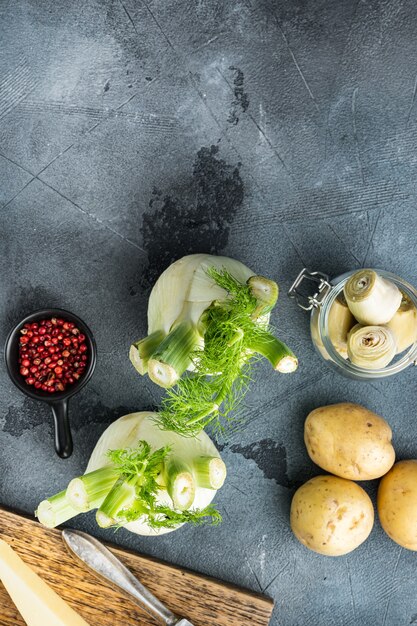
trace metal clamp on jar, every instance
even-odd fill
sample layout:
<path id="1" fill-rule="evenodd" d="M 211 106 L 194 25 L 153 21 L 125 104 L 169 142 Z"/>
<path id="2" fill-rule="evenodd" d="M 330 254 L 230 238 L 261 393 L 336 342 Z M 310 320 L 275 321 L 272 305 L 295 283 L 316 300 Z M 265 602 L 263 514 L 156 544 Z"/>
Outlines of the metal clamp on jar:
<path id="1" fill-rule="evenodd" d="M 295 299 L 299 307 L 306 311 L 311 311 L 310 324 L 311 337 L 316 350 L 325 361 L 344 375 L 359 380 L 366 380 L 382 378 L 396 374 L 412 364 L 417 365 L 417 333 L 414 342 L 403 351 L 398 353 L 387 366 L 376 369 L 369 369 L 353 364 L 348 355 L 346 344 L 334 339 L 335 335 L 335 320 L 338 312 L 336 308 L 346 306 L 343 293 L 346 283 L 358 270 L 352 270 L 330 280 L 326 274 L 317 271 L 311 272 L 305 267 L 296 278 L 288 293 L 289 297 Z M 416 312 L 417 320 L 417 292 L 415 288 L 401 278 L 389 272 L 382 270 L 375 270 L 379 276 L 395 284 L 400 291 L 403 297 Z M 356 320 L 352 317 L 354 325 Z"/>

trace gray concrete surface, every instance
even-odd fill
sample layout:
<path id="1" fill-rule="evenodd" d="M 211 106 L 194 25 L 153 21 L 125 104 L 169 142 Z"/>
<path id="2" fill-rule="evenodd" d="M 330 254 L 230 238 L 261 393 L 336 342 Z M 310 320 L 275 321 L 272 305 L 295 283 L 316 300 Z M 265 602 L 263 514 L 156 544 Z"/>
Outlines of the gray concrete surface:
<path id="1" fill-rule="evenodd" d="M 99 434 L 119 415 L 157 405 L 160 394 L 146 379 L 138 379 L 127 358 L 129 343 L 145 334 L 147 297 L 154 278 L 173 260 L 187 252 L 206 251 L 234 256 L 279 281 L 283 294 L 303 265 L 332 274 L 367 265 L 393 270 L 416 285 L 417 7 L 415 0 L 75 0 L 2 0 L 0 7 L 0 199 L 1 203 L 0 336 L 2 343 L 11 325 L 36 308 L 54 304 L 74 311 L 87 321 L 98 339 L 99 361 L 95 376 L 86 389 L 73 400 L 71 409 L 75 446 L 73 458 L 62 462 L 53 453 L 50 416 L 46 408 L 19 395 L 0 364 L 0 502 L 31 513 L 40 499 L 63 488 L 71 476 L 81 472 Z M 230 478 L 216 500 L 225 517 L 221 528 L 182 529 L 176 534 L 154 539 L 138 538 L 122 531 L 110 538 L 117 543 L 267 593 L 277 601 L 272 626 L 393 626 L 417 623 L 416 556 L 388 540 L 377 522 L 368 542 L 344 558 L 328 559 L 309 552 L 292 537 L 287 517 L 294 487 L 319 472 L 308 459 L 301 439 L 306 413 L 318 405 L 345 400 L 359 402 L 384 415 L 392 425 L 399 458 L 417 457 L 415 416 L 416 372 L 411 369 L 389 380 L 367 384 L 345 380 L 326 367 L 311 349 L 307 316 L 283 295 L 272 321 L 300 357 L 300 369 L 292 376 L 277 376 L 261 363 L 247 401 L 246 424 L 222 442 Z M 75 524 L 101 536 L 88 516 Z M 375 485 L 366 486 L 374 497 Z"/>

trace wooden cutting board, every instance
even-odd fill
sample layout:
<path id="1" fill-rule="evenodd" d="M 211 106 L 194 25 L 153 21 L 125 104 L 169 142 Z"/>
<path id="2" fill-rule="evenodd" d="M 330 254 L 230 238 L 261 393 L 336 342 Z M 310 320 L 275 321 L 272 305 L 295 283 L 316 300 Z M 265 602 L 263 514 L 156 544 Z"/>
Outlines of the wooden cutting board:
<path id="1" fill-rule="evenodd" d="M 45 529 L 36 521 L 0 508 L 0 538 L 8 542 L 25 562 L 38 574 L 92 626 L 155 626 L 155 622 L 123 595 L 92 575 L 87 568 L 76 562 L 64 546 L 60 531 Z M 274 602 L 266 597 L 132 552 L 108 546 L 138 578 L 144 584 L 177 615 L 187 618 L 196 626 L 268 626 Z M 0 582 L 0 626 L 25 626 L 13 603 Z"/>

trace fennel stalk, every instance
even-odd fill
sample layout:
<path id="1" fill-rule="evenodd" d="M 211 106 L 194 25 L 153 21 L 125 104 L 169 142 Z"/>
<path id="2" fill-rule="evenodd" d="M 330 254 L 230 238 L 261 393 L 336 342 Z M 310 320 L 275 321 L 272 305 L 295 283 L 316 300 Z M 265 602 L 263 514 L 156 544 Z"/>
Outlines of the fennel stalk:
<path id="1" fill-rule="evenodd" d="M 53 528 L 61 524 L 78 515 L 79 511 L 73 508 L 66 498 L 66 492 L 65 490 L 41 502 L 35 512 L 35 515 L 39 520 L 41 524 L 48 528 Z"/>

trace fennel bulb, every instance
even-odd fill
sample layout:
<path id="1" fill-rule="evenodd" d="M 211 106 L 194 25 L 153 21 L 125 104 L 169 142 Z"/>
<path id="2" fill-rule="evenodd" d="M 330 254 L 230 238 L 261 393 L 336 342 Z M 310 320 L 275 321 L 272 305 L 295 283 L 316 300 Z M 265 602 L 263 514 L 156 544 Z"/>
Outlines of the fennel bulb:
<path id="1" fill-rule="evenodd" d="M 92 453 L 86 469 L 86 473 L 99 469 L 109 464 L 107 453 L 108 449 L 121 448 L 134 448 L 139 441 L 146 440 L 154 449 L 169 444 L 174 455 L 191 466 L 194 460 L 202 456 L 221 458 L 215 446 L 206 433 L 202 432 L 195 438 L 185 438 L 173 432 L 161 430 L 155 423 L 157 413 L 147 412 L 138 412 L 121 417 L 109 426 L 99 439 Z M 132 532 L 143 535 L 163 534 L 176 529 L 151 529 L 144 518 L 127 524 L 124 526 Z M 215 490 L 204 488 L 196 486 L 193 508 L 203 509 L 211 503 L 215 495 Z M 158 492 L 157 499 L 159 503 L 172 507 L 172 501 L 165 488 Z"/>
<path id="2" fill-rule="evenodd" d="M 187 522 L 198 524 L 211 519 L 213 524 L 221 520 L 220 515 L 211 505 L 217 489 L 221 487 L 226 475 L 226 469 L 215 446 L 204 432 L 193 438 L 185 438 L 173 432 L 162 431 L 155 422 L 158 414 L 149 412 L 138 412 L 119 418 L 104 431 L 93 450 L 84 475 L 72 480 L 66 490 L 42 502 L 36 512 L 40 522 L 49 527 L 54 527 L 81 513 L 97 508 L 96 519 L 101 527 L 122 526 L 133 533 L 150 536 L 171 532 Z"/>
<path id="3" fill-rule="evenodd" d="M 240 262 L 227 257 L 204 254 L 192 254 L 184 257 L 171 264 L 160 276 L 154 286 L 150 295 L 148 307 L 148 336 L 156 331 L 161 330 L 168 334 L 172 327 L 181 319 L 188 319 L 197 326 L 203 313 L 214 301 L 223 302 L 227 299 L 228 295 L 226 290 L 216 284 L 215 280 L 209 276 L 208 271 L 211 267 L 219 270 L 226 269 L 243 285 L 255 273 Z"/>
<path id="4" fill-rule="evenodd" d="M 152 381 L 169 390 L 159 412 L 161 427 L 188 435 L 195 435 L 209 423 L 227 415 L 241 401 L 250 379 L 250 365 L 254 356 L 260 355 L 268 359 L 275 370 L 285 374 L 297 369 L 298 360 L 288 347 L 271 334 L 268 324 L 270 313 L 277 301 L 278 287 L 274 281 L 256 275 L 239 261 L 225 257 L 202 254 L 194 254 L 178 260 L 162 273 L 151 292 L 148 309 L 148 336 L 132 345 L 130 351 L 131 362 L 141 375 L 148 374 Z M 192 370 L 192 375 L 181 378 L 187 369 Z"/>

